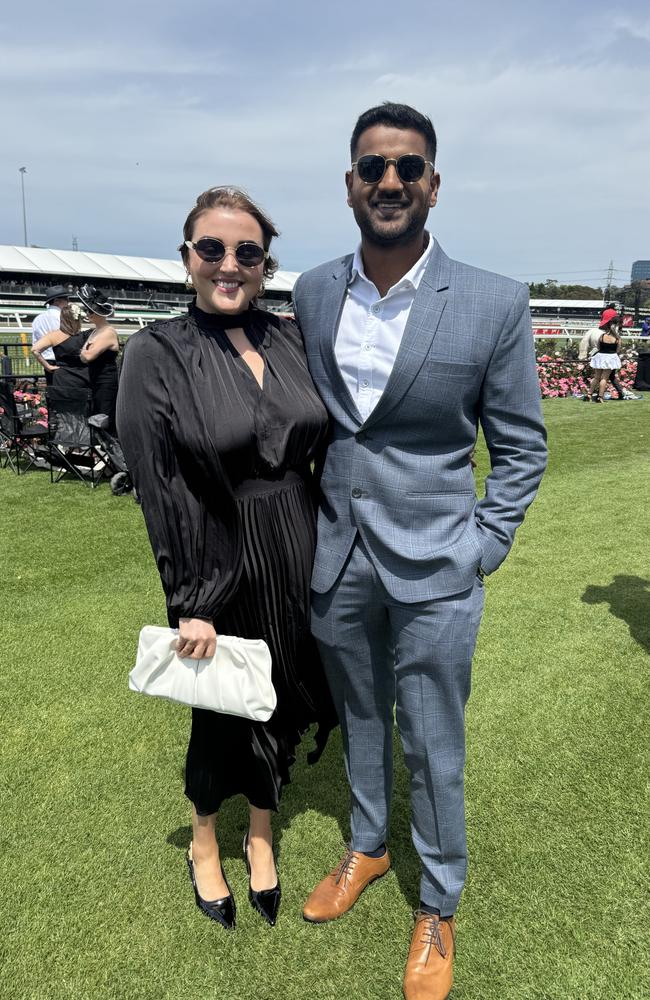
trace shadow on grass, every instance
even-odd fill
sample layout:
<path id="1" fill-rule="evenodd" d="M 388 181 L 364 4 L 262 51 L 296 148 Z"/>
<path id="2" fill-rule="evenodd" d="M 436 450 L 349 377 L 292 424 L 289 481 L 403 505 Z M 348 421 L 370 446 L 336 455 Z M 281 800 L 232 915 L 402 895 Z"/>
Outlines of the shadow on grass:
<path id="1" fill-rule="evenodd" d="M 340 730 L 336 729 L 331 734 L 326 748 L 319 762 L 312 766 L 307 765 L 304 745 L 291 772 L 291 783 L 285 787 L 279 812 L 274 824 L 276 841 L 280 847 L 283 830 L 291 826 L 293 819 L 308 810 L 334 818 L 340 830 L 342 847 L 349 838 L 349 790 L 343 763 Z M 395 767 L 391 827 L 389 839 L 393 870 L 404 898 L 411 908 L 417 908 L 419 898 L 420 862 L 411 840 L 410 831 L 410 801 L 409 776 L 404 764 L 401 743 L 396 728 L 394 734 L 394 757 Z M 240 858 L 242 853 L 242 840 L 248 826 L 248 806 L 242 795 L 226 800 L 220 811 L 218 825 L 220 851 L 223 858 Z M 176 828 L 167 836 L 167 843 L 185 851 L 191 841 L 191 825 Z M 312 742 L 308 734 L 303 741 L 308 750 Z M 336 856 L 331 858 L 331 869 L 340 858 Z"/>
<path id="2" fill-rule="evenodd" d="M 582 596 L 582 601 L 589 604 L 608 603 L 612 614 L 627 624 L 632 638 L 644 649 L 650 653 L 650 580 L 634 576 L 616 575 L 609 586 L 588 586 Z"/>

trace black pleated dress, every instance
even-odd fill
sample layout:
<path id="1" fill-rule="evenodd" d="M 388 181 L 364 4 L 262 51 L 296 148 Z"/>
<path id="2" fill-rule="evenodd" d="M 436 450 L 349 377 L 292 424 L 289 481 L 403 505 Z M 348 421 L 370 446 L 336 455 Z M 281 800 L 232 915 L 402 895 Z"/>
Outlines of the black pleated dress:
<path id="1" fill-rule="evenodd" d="M 233 320 L 205 313 L 193 305 L 185 318 L 156 323 L 131 337 L 124 355 L 117 406 L 118 433 L 141 503 L 165 591 L 170 624 L 175 627 L 182 616 L 212 620 L 218 633 L 265 639 L 271 651 L 278 706 L 269 723 L 259 723 L 194 708 L 186 769 L 186 793 L 201 815 L 217 811 L 225 798 L 241 793 L 257 808 L 277 809 L 300 736 L 313 721 L 320 724 L 317 740 L 320 750 L 336 719 L 309 624 L 309 587 L 315 542 L 315 519 L 310 464 L 326 435 L 327 417 L 307 370 L 300 335 L 294 325 L 255 308 Z M 227 336 L 225 327 L 241 326 L 266 363 L 262 388 Z"/>

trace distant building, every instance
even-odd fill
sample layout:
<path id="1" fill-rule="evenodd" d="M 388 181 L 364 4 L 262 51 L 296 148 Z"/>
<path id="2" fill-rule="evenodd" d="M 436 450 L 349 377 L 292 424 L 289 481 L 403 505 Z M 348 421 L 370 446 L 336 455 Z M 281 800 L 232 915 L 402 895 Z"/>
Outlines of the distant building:
<path id="1" fill-rule="evenodd" d="M 631 282 L 636 282 L 644 280 L 650 280 L 650 260 L 638 260 L 633 263 L 631 273 Z"/>

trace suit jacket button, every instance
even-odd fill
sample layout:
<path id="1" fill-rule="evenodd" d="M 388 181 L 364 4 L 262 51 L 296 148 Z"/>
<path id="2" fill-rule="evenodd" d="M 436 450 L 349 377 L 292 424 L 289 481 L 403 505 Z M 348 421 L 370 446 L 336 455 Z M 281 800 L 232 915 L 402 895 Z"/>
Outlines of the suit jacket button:
<path id="1" fill-rule="evenodd" d="M 360 488 L 356 487 L 352 489 L 351 494 L 352 498 L 361 498 L 363 494 L 363 492 Z"/>
<path id="2" fill-rule="evenodd" d="M 356 435 L 356 438 L 357 442 L 362 442 L 366 440 L 368 436 L 367 432 L 363 431 L 359 431 Z"/>

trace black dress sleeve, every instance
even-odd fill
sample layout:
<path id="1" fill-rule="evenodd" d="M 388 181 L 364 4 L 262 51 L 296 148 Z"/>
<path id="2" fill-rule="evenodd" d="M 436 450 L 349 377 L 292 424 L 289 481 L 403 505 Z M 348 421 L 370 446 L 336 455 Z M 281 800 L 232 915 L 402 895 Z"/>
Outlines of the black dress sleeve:
<path id="1" fill-rule="evenodd" d="M 241 533 L 229 484 L 208 441 L 206 429 L 189 403 L 190 392 L 179 380 L 181 375 L 163 344 L 146 328 L 130 338 L 125 349 L 117 403 L 117 423 L 119 439 L 141 504 L 149 537 L 165 593 L 170 626 L 176 627 L 180 618 L 200 618 L 212 621 L 234 592 L 241 572 Z M 190 422 L 179 435 L 178 420 Z"/>

